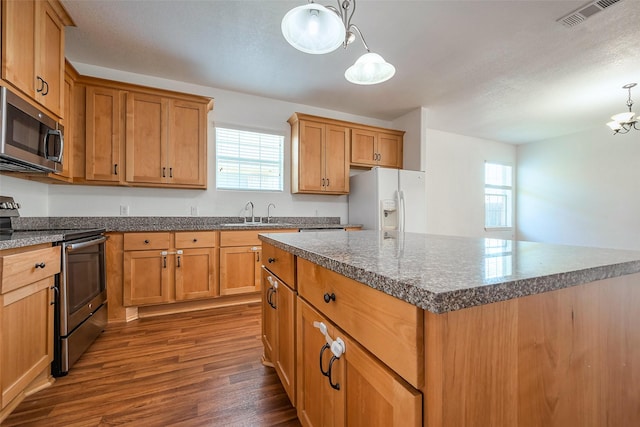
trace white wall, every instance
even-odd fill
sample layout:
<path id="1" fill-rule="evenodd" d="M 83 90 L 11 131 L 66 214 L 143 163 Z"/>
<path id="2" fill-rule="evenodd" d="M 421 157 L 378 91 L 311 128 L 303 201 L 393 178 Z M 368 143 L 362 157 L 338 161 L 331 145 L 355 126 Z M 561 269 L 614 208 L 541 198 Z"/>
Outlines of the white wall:
<path id="1" fill-rule="evenodd" d="M 343 222 L 347 221 L 348 204 L 346 196 L 294 195 L 290 193 L 290 127 L 286 121 L 294 111 L 385 127 L 392 127 L 389 122 L 308 106 L 218 89 L 98 67 L 86 64 L 74 63 L 79 74 L 213 97 L 215 101 L 214 110 L 209 114 L 208 145 L 208 190 L 191 190 L 53 185 L 27 183 L 17 179 L 6 179 L 0 194 L 13 196 L 23 204 L 22 216 L 117 216 L 120 212 L 120 205 L 129 206 L 130 216 L 191 216 L 191 207 L 197 207 L 200 216 L 238 216 L 249 199 L 256 205 L 255 216 L 266 216 L 268 203 L 274 203 L 277 208 L 271 212 L 276 216 L 340 216 Z M 258 130 L 273 131 L 285 135 L 285 151 L 284 192 L 258 192 L 215 191 L 214 128 L 216 124 L 241 126 Z"/>
<path id="2" fill-rule="evenodd" d="M 516 147 L 512 145 L 430 129 L 426 129 L 426 170 L 427 192 L 427 232 L 436 234 L 480 237 L 513 238 L 514 232 L 489 233 L 484 230 L 484 162 L 489 161 L 516 165 Z"/>
<path id="3" fill-rule="evenodd" d="M 392 127 L 396 129 L 405 130 L 403 152 L 403 169 L 424 171 L 426 166 L 426 153 L 424 148 L 426 145 L 425 127 L 423 125 L 426 121 L 427 110 L 422 106 L 392 121 Z"/>
<path id="4" fill-rule="evenodd" d="M 48 185 L 43 184 L 33 181 L 8 177 L 10 176 L 0 175 L 0 195 L 5 196 L 12 196 L 16 202 L 20 203 L 21 207 L 20 212 L 21 216 L 48 216 Z"/>
<path id="5" fill-rule="evenodd" d="M 625 135 L 613 135 L 606 126 L 599 126 L 590 131 L 545 141 L 519 146 L 517 150 L 518 162 L 517 184 L 518 188 L 517 206 L 518 210 L 518 239 L 556 243 L 640 250 L 640 132 L 634 131 Z"/>

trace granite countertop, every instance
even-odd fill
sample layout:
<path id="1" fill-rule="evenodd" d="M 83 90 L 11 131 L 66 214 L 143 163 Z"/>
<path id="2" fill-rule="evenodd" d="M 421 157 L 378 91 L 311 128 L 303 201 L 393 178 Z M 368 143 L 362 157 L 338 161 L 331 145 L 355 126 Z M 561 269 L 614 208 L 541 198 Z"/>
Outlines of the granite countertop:
<path id="1" fill-rule="evenodd" d="M 262 234 L 261 240 L 364 284 L 434 313 L 442 313 L 544 292 L 613 277 L 640 272 L 640 251 L 631 251 L 582 247 L 507 240 L 457 237 L 394 232 L 361 231 L 353 233 L 328 233 Z"/>
<path id="2" fill-rule="evenodd" d="M 266 223 L 266 218 L 262 219 L 264 223 L 257 225 L 246 225 L 241 217 L 21 217 L 12 219 L 12 225 L 15 231 L 11 236 L 0 236 L 0 250 L 61 241 L 63 237 L 61 233 L 55 233 L 59 229 L 78 229 L 103 228 L 108 232 L 184 231 L 213 231 L 291 229 L 341 229 L 349 227 L 357 227 L 361 225 L 340 224 L 340 217 L 272 217 L 272 223 Z"/>

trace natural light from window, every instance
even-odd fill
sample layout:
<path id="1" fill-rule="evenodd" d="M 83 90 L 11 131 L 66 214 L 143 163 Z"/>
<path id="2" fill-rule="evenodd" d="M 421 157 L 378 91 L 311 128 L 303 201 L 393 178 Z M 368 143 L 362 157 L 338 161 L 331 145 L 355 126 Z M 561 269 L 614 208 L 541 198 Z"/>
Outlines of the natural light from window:
<path id="1" fill-rule="evenodd" d="M 513 191 L 512 184 L 512 167 L 508 165 L 485 162 L 485 229 L 504 229 L 511 228 L 513 222 L 512 195 Z"/>
<path id="2" fill-rule="evenodd" d="M 224 190 L 282 191 L 283 191 L 283 164 L 284 136 L 275 134 L 261 133 L 236 129 L 216 127 L 216 188 Z"/>

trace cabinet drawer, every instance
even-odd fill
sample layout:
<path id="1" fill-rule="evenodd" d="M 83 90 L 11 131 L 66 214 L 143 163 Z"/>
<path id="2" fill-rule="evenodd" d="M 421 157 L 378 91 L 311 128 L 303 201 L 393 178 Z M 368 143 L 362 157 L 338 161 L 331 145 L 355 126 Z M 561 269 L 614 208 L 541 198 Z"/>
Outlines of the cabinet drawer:
<path id="1" fill-rule="evenodd" d="M 218 233 L 214 231 L 191 231 L 187 232 L 175 232 L 175 246 L 177 249 L 190 248 L 207 248 L 216 247 L 218 242 L 217 241 Z"/>
<path id="2" fill-rule="evenodd" d="M 300 258 L 297 258 L 297 283 L 299 295 L 306 300 L 369 351 L 416 388 L 420 388 L 423 383 L 423 311 L 415 306 Z M 325 302 L 325 294 L 329 302 Z"/>
<path id="3" fill-rule="evenodd" d="M 125 233 L 124 238 L 124 250 L 136 250 L 159 249 L 166 249 L 170 248 L 170 233 L 160 232 L 162 233 Z"/>
<path id="4" fill-rule="evenodd" d="M 16 254 L 0 256 L 0 293 L 5 293 L 54 275 L 60 272 L 61 261 L 60 254 L 60 246 L 55 246 L 48 248 L 28 251 Z"/>
<path id="5" fill-rule="evenodd" d="M 258 239 L 258 234 L 263 233 L 276 233 L 297 232 L 297 229 L 262 229 L 258 230 L 250 230 L 228 231 L 220 231 L 220 247 L 239 246 L 252 246 L 261 245 L 262 242 Z"/>
<path id="6" fill-rule="evenodd" d="M 280 249 L 267 243 L 263 243 L 262 248 L 263 262 L 265 266 L 270 272 L 274 274 L 283 281 L 290 287 L 295 290 L 296 289 L 295 280 L 294 256 L 290 253 Z"/>
<path id="7" fill-rule="evenodd" d="M 220 231 L 220 247 L 245 246 L 257 246 L 261 245 L 261 242 L 258 238 L 258 234 L 263 231 L 255 230 L 243 230 L 239 231 Z"/>

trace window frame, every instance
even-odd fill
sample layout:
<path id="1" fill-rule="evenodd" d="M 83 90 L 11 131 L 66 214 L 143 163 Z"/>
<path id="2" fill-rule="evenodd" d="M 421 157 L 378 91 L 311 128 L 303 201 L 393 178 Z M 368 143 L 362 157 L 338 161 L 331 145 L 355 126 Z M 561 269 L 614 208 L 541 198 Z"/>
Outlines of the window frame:
<path id="1" fill-rule="evenodd" d="M 485 160 L 483 169 L 484 206 L 484 230 L 489 232 L 498 231 L 514 231 L 515 215 L 515 184 L 515 168 L 512 163 Z M 507 221 L 510 225 L 508 226 L 487 226 L 487 205 L 486 198 L 488 189 L 497 190 L 509 191 L 510 195 L 504 197 L 510 198 L 506 214 L 508 216 Z M 505 167 L 509 167 L 511 171 L 511 185 L 499 185 L 487 183 L 486 170 L 488 164 Z"/>
<path id="2" fill-rule="evenodd" d="M 214 183 L 216 191 L 256 192 L 265 193 L 282 193 L 285 189 L 286 155 L 285 151 L 286 145 L 286 134 L 279 130 L 255 128 L 240 125 L 223 123 L 214 123 L 214 164 L 215 170 Z M 218 176 L 219 170 L 218 162 L 220 158 L 218 150 L 218 128 L 230 131 L 245 132 L 280 137 L 281 141 L 279 165 L 280 167 L 280 189 L 243 188 L 219 188 L 218 185 L 220 181 Z"/>

